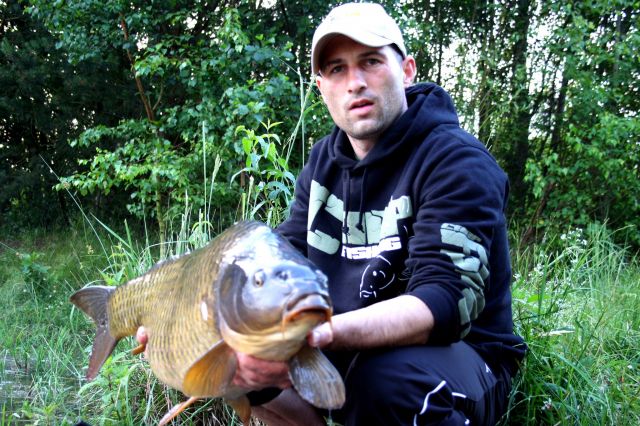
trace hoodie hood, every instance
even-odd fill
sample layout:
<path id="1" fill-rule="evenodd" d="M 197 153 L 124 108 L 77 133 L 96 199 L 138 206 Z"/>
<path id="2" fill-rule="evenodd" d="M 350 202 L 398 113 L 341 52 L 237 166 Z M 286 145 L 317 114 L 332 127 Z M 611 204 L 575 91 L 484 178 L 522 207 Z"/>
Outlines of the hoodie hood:
<path id="1" fill-rule="evenodd" d="M 381 161 L 387 161 L 399 151 L 407 148 L 411 148 L 418 140 L 422 140 L 436 127 L 443 124 L 459 125 L 456 111 L 450 96 L 440 87 L 433 83 L 420 83 L 408 87 L 405 91 L 409 108 L 395 120 L 383 134 L 372 150 L 361 160 L 356 159 L 348 137 L 345 132 L 335 126 L 329 138 L 328 146 L 330 159 L 343 169 L 355 170 L 365 168 Z"/>
<path id="2" fill-rule="evenodd" d="M 412 151 L 416 149 L 418 144 L 426 140 L 429 134 L 438 126 L 449 124 L 458 125 L 456 110 L 448 93 L 434 83 L 421 83 L 408 87 L 405 91 L 407 99 L 408 109 L 391 124 L 364 159 L 359 160 L 355 157 L 353 149 L 346 133 L 335 126 L 328 140 L 327 147 L 329 159 L 342 170 L 342 199 L 344 203 L 344 216 L 342 230 L 348 242 L 351 231 L 348 221 L 348 213 L 350 208 L 357 212 L 358 218 L 355 228 L 359 231 L 363 231 L 365 204 L 368 182 L 374 187 L 384 180 L 386 172 L 378 170 L 369 178 L 368 170 L 379 169 L 378 164 L 384 162 L 385 166 L 398 162 L 397 156 L 407 156 Z M 354 183 L 360 188 L 355 190 L 351 187 Z M 356 204 L 352 206 L 352 199 L 357 199 Z"/>

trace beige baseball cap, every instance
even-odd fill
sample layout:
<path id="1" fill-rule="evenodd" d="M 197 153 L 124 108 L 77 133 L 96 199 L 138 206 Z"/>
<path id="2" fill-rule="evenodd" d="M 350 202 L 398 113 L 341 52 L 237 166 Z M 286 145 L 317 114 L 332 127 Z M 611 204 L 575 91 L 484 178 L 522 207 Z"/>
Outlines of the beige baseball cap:
<path id="1" fill-rule="evenodd" d="M 312 74 L 319 73 L 321 52 L 332 39 L 338 35 L 344 35 L 364 45 L 374 47 L 380 47 L 392 44 L 396 45 L 405 58 L 407 55 L 401 31 L 395 21 L 389 16 L 381 5 L 372 3 L 347 3 L 333 9 L 317 28 L 314 34 L 312 44 Z"/>

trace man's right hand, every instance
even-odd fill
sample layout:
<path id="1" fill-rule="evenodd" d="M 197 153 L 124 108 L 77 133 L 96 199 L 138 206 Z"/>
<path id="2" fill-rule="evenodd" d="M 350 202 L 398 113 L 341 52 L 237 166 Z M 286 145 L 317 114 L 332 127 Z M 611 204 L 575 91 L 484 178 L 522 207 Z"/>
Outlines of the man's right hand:
<path id="1" fill-rule="evenodd" d="M 237 367 L 235 375 L 232 381 L 234 385 L 250 390 L 258 390 L 270 387 L 276 387 L 284 389 L 288 388 L 292 386 L 289 376 L 289 368 L 286 362 L 263 360 L 244 353 L 235 352 L 237 363 Z M 148 341 L 148 336 L 144 327 L 140 326 L 137 331 L 136 336 L 137 341 L 142 345 L 146 345 Z"/>
<path id="2" fill-rule="evenodd" d="M 270 387 L 277 387 L 283 389 L 288 388 L 292 386 L 289 376 L 289 368 L 287 362 L 265 360 L 243 353 L 235 352 L 238 363 L 235 376 L 232 381 L 237 386 L 252 390 L 258 390 Z"/>

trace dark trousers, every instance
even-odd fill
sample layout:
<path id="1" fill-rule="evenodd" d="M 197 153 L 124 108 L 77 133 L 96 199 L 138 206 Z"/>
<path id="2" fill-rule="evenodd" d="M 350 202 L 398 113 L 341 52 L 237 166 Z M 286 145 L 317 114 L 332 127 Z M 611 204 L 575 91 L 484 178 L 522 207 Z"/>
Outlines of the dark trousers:
<path id="1" fill-rule="evenodd" d="M 494 425 L 505 411 L 510 385 L 510 377 L 503 371 L 492 371 L 478 354 L 467 343 L 459 342 L 449 346 L 409 346 L 368 351 L 357 354 L 346 369 L 345 383 L 347 392 L 345 405 L 342 410 L 326 413 L 333 420 L 346 426 L 399 425 Z M 347 363 L 344 358 L 336 359 L 330 355 L 339 369 L 344 369 Z"/>

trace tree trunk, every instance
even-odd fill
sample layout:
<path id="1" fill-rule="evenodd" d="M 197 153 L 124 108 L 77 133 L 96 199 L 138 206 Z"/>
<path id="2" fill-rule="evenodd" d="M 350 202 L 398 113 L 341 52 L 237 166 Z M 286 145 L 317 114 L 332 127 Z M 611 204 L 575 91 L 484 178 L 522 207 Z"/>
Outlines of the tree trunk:
<path id="1" fill-rule="evenodd" d="M 515 42 L 513 46 L 513 53 L 511 67 L 511 108 L 510 119 L 506 127 L 501 143 L 509 144 L 508 154 L 505 168 L 510 180 L 513 195 L 510 201 L 512 211 L 523 212 L 526 204 L 526 196 L 529 192 L 529 188 L 524 180 L 526 163 L 530 155 L 529 134 L 529 129 L 531 118 L 531 114 L 529 102 L 529 80 L 526 61 L 527 57 L 528 42 L 527 38 L 530 21 L 530 12 L 531 0 L 517 0 L 517 8 L 515 20 Z"/>
<path id="2" fill-rule="evenodd" d="M 480 76 L 480 81 L 476 96 L 476 102 L 478 114 L 478 136 L 481 141 L 488 145 L 492 145 L 492 139 L 491 134 L 493 125 L 491 115 L 494 103 L 493 104 L 494 94 L 492 93 L 491 82 L 493 81 L 495 74 L 493 67 L 488 59 L 488 55 L 495 50 L 495 40 L 493 28 L 494 14 L 494 9 L 489 4 L 484 3 L 479 11 L 480 15 L 479 20 L 479 25 L 481 32 L 485 35 L 480 48 L 480 59 L 478 63 L 478 73 Z"/>

